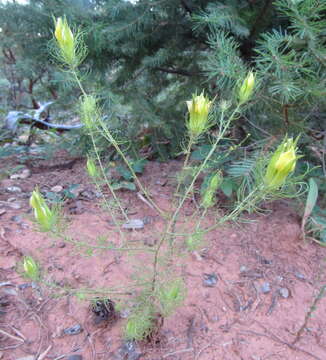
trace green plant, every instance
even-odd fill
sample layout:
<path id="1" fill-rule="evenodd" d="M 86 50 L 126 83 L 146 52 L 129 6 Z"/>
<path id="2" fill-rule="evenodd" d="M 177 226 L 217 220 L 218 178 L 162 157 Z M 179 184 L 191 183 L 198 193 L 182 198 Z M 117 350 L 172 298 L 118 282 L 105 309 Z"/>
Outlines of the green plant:
<path id="1" fill-rule="evenodd" d="M 251 70 L 234 85 L 232 100 L 223 100 L 216 104 L 202 93 L 194 96 L 187 102 L 189 117 L 186 122 L 184 138 L 186 145 L 185 158 L 181 172 L 187 174 L 187 184 L 182 184 L 184 177 L 181 175 L 176 191 L 176 198 L 172 212 L 162 211 L 137 175 L 140 169 L 128 157 L 108 125 L 103 120 L 103 112 L 96 94 L 88 94 L 82 84 L 83 77 L 78 68 L 87 50 L 78 30 L 75 32 L 70 29 L 66 20 L 57 20 L 55 34 L 57 48 L 53 51 L 79 87 L 82 94 L 79 103 L 81 120 L 84 124 L 92 140 L 94 157 L 89 157 L 87 163 L 87 172 L 100 189 L 101 178 L 108 187 L 122 215 L 128 218 L 111 181 L 107 176 L 95 140 L 95 134 L 103 136 L 114 149 L 124 163 L 124 168 L 119 169 L 125 178 L 133 181 L 149 206 L 156 210 L 165 222 L 165 227 L 153 249 L 135 248 L 128 247 L 128 241 L 116 247 L 101 243 L 93 245 L 86 242 L 81 243 L 73 239 L 68 240 L 86 248 L 87 254 L 92 254 L 94 249 L 109 249 L 119 251 L 136 251 L 145 258 L 149 265 L 146 272 L 143 265 L 136 276 L 133 304 L 125 329 L 125 334 L 128 339 L 140 340 L 151 337 L 162 325 L 165 317 L 171 314 L 183 301 L 185 294 L 185 286 L 180 276 L 171 277 L 172 269 L 178 274 L 178 255 L 184 248 L 184 242 L 179 240 L 176 230 L 184 205 L 191 195 L 196 192 L 198 179 L 207 169 L 221 143 L 226 140 L 229 129 L 242 115 L 249 106 L 258 80 Z M 298 158 L 296 140 L 285 138 L 273 154 L 256 161 L 253 167 L 253 176 L 252 187 L 239 190 L 237 201 L 233 209 L 226 215 L 217 220 L 213 227 L 202 228 L 202 222 L 208 212 L 214 210 L 216 192 L 223 183 L 223 173 L 218 169 L 208 178 L 202 188 L 200 204 L 194 214 L 198 219 L 195 228 L 186 234 L 186 245 L 192 250 L 202 234 L 213 229 L 229 220 L 236 221 L 244 210 L 254 211 L 262 201 L 289 196 L 297 196 L 300 192 L 296 186 L 301 184 L 302 177 L 294 177 L 293 173 Z M 191 155 L 193 148 L 208 131 L 209 127 L 215 127 L 217 131 L 210 133 L 211 144 L 197 166 L 193 165 Z M 231 146 L 223 151 L 222 160 L 236 148 Z M 48 214 L 47 208 L 40 202 L 40 215 Z M 123 237 L 119 223 L 115 221 L 121 235 Z M 180 193 L 181 184 L 184 190 Z"/>
<path id="2" fill-rule="evenodd" d="M 308 191 L 305 208 L 301 223 L 302 237 L 306 239 L 306 234 L 312 234 L 308 237 L 322 246 L 326 246 L 326 212 L 321 210 L 317 205 L 318 193 L 318 186 L 316 182 L 313 178 L 309 178 L 309 184 Z"/>
<path id="3" fill-rule="evenodd" d="M 60 203 L 53 204 L 50 208 L 45 201 L 38 188 L 36 188 L 32 193 L 30 200 L 30 205 L 34 211 L 34 217 L 37 223 L 40 230 L 45 232 L 50 231 L 57 234 L 59 228 L 62 223 L 62 214 L 61 207 Z"/>
<path id="4" fill-rule="evenodd" d="M 25 256 L 23 259 L 22 263 L 23 271 L 23 275 L 33 281 L 39 281 L 40 279 L 40 270 L 39 266 L 35 260 L 30 256 Z"/>

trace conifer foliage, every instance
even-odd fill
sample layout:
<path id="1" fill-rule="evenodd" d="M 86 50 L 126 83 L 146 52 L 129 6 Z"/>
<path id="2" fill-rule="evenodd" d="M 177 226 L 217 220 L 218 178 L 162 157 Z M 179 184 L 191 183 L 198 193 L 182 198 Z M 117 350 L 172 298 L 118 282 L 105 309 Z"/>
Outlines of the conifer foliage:
<path id="1" fill-rule="evenodd" d="M 112 106 L 112 99 L 124 106 L 120 119 L 126 136 L 130 139 L 140 141 L 142 145 L 151 145 L 156 154 L 164 157 L 178 153 L 180 141 L 185 126 L 182 120 L 186 111 L 184 100 L 205 86 L 207 94 L 218 99 L 228 98 L 234 85 L 243 80 L 249 68 L 255 70 L 260 85 L 255 98 L 255 105 L 248 114 L 249 121 L 243 125 L 245 131 L 253 133 L 260 127 L 271 133 L 323 131 L 321 115 L 325 108 L 325 51 L 326 6 L 323 0 L 284 0 L 272 1 L 234 0 L 230 1 L 188 0 L 140 0 L 136 1 L 116 0 L 31 0 L 27 5 L 10 2 L 0 5 L 1 32 L 0 36 L 4 76 L 11 84 L 8 96 L 11 100 L 10 106 L 18 107 L 24 104 L 29 106 L 45 94 L 48 98 L 66 102 L 76 89 L 52 64 L 47 49 L 52 35 L 53 19 L 65 16 L 69 22 L 82 29 L 88 49 L 88 55 L 84 66 L 96 80 L 96 89 L 105 104 Z M 17 100 L 17 93 L 25 93 L 25 98 Z"/>

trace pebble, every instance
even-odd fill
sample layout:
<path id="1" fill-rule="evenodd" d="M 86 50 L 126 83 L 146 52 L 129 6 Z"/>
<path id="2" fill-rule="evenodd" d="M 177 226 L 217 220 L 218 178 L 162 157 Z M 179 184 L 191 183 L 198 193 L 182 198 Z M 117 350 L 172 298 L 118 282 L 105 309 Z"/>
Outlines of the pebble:
<path id="1" fill-rule="evenodd" d="M 81 360 L 83 359 L 82 355 L 72 355 L 68 356 L 67 360 Z"/>
<path id="2" fill-rule="evenodd" d="M 85 190 L 81 192 L 80 195 L 84 198 L 91 200 L 93 200 L 96 196 L 94 192 L 89 190 Z"/>
<path id="3" fill-rule="evenodd" d="M 140 351 L 136 343 L 132 341 L 127 341 L 119 348 L 117 352 L 117 356 L 114 358 L 117 360 L 139 360 L 142 356 L 143 355 Z"/>
<path id="4" fill-rule="evenodd" d="M 23 222 L 23 220 L 21 216 L 20 215 L 16 215 L 14 216 L 13 216 L 9 219 L 12 221 L 19 224 Z"/>
<path id="5" fill-rule="evenodd" d="M 94 193 L 96 197 L 96 198 L 100 198 L 103 197 L 103 196 L 101 192 L 95 191 Z"/>
<path id="6" fill-rule="evenodd" d="M 280 296 L 285 299 L 289 297 L 290 295 L 290 291 L 286 288 L 280 288 L 279 291 Z"/>
<path id="7" fill-rule="evenodd" d="M 0 211 L 0 216 L 4 215 L 6 212 L 6 210 L 1 208 Z"/>
<path id="8" fill-rule="evenodd" d="M 24 290 L 28 288 L 32 287 L 32 283 L 24 283 L 19 285 L 18 286 L 19 290 Z"/>
<path id="9" fill-rule="evenodd" d="M 214 287 L 217 283 L 217 279 L 218 281 L 216 274 L 212 273 L 213 274 L 204 274 L 203 286 L 204 285 L 206 287 Z"/>
<path id="10" fill-rule="evenodd" d="M 305 280 L 305 276 L 301 273 L 296 271 L 294 274 L 297 279 L 301 280 Z"/>
<path id="11" fill-rule="evenodd" d="M 15 197 L 12 197 L 8 198 L 7 202 L 15 202 L 17 199 Z"/>
<path id="12" fill-rule="evenodd" d="M 11 175 L 10 178 L 10 179 L 14 180 L 21 179 L 26 179 L 31 176 L 31 171 L 29 169 L 25 169 L 20 173 Z"/>
<path id="13" fill-rule="evenodd" d="M 55 193 L 60 193 L 63 189 L 64 188 L 60 185 L 55 185 L 57 186 L 53 186 L 50 190 Z"/>
<path id="14" fill-rule="evenodd" d="M 155 185 L 159 185 L 163 187 L 164 186 L 166 185 L 167 181 L 167 179 L 160 179 L 156 181 L 155 180 Z"/>
<path id="15" fill-rule="evenodd" d="M 20 187 L 16 186 L 10 186 L 6 188 L 7 192 L 14 193 L 22 192 L 22 189 Z"/>
<path id="16" fill-rule="evenodd" d="M 79 324 L 77 324 L 73 326 L 65 329 L 64 328 L 63 333 L 66 335 L 76 335 L 82 332 L 83 330 L 82 326 Z"/>
<path id="17" fill-rule="evenodd" d="M 61 243 L 58 243 L 57 247 L 58 245 L 58 248 L 65 248 L 66 246 L 67 245 L 63 242 L 59 242 Z"/>
<path id="18" fill-rule="evenodd" d="M 144 224 L 143 220 L 139 219 L 133 219 L 123 224 L 122 227 L 124 229 L 142 229 L 144 228 Z"/>
<path id="19" fill-rule="evenodd" d="M 271 287 L 269 282 L 264 282 L 261 287 L 261 292 L 264 294 L 266 294 L 270 292 L 271 291 Z"/>
<path id="20" fill-rule="evenodd" d="M 240 267 L 240 272 L 242 273 L 247 271 L 247 267 L 243 265 Z"/>

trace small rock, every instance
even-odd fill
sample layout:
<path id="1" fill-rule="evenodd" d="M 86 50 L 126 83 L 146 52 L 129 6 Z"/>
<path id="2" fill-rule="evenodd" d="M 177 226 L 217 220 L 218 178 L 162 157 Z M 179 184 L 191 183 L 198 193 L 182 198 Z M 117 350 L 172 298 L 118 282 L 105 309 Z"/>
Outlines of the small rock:
<path id="1" fill-rule="evenodd" d="M 155 185 L 159 185 L 163 187 L 164 186 L 166 185 L 167 181 L 167 179 L 160 179 L 156 181 L 155 184 Z"/>
<path id="2" fill-rule="evenodd" d="M 4 215 L 6 212 L 6 210 L 1 208 L 0 211 L 0 216 Z"/>
<path id="3" fill-rule="evenodd" d="M 68 356 L 67 360 L 81 360 L 83 359 L 82 355 L 72 355 Z"/>
<path id="4" fill-rule="evenodd" d="M 22 189 L 20 187 L 16 186 L 10 186 L 6 188 L 7 192 L 14 193 L 22 192 Z"/>
<path id="5" fill-rule="evenodd" d="M 123 224 L 122 227 L 124 229 L 142 229 L 144 228 L 144 224 L 143 220 L 139 219 L 133 219 Z"/>
<path id="6" fill-rule="evenodd" d="M 50 190 L 55 193 L 60 193 L 63 189 L 64 188 L 60 185 L 55 185 L 57 186 L 53 186 Z"/>
<path id="7" fill-rule="evenodd" d="M 15 197 L 12 197 L 8 198 L 7 202 L 15 202 L 17 199 Z"/>
<path id="8" fill-rule="evenodd" d="M 124 309 L 119 312 L 120 318 L 123 318 L 124 319 L 129 317 L 132 312 L 132 310 L 130 309 Z"/>
<path id="9" fill-rule="evenodd" d="M 25 169 L 20 173 L 11 175 L 10 178 L 10 179 L 14 180 L 21 179 L 26 179 L 31 176 L 31 171 L 29 169 Z"/>
<path id="10" fill-rule="evenodd" d="M 57 246 L 59 247 L 57 248 L 65 248 L 66 246 L 65 242 L 61 242 L 60 243 L 59 242 Z"/>
<path id="11" fill-rule="evenodd" d="M 305 280 L 306 279 L 304 275 L 301 273 L 297 271 L 294 273 L 294 274 L 297 279 L 301 280 Z"/>
<path id="12" fill-rule="evenodd" d="M 203 286 L 204 285 L 206 287 L 214 287 L 217 283 L 217 279 L 218 281 L 216 274 L 212 273 L 213 274 L 204 274 Z"/>
<path id="13" fill-rule="evenodd" d="M 118 360 L 139 360 L 142 356 L 143 355 L 135 342 L 131 341 L 128 341 L 124 343 L 118 350 L 116 358 Z"/>
<path id="14" fill-rule="evenodd" d="M 13 216 L 9 219 L 12 221 L 19 224 L 23 222 L 23 220 L 21 216 L 17 215 Z"/>
<path id="15" fill-rule="evenodd" d="M 24 283 L 19 285 L 18 286 L 19 290 L 24 290 L 28 288 L 32 287 L 32 283 Z"/>
<path id="16" fill-rule="evenodd" d="M 266 294 L 270 292 L 271 291 L 271 287 L 269 282 L 264 282 L 261 287 L 261 292 L 264 294 Z"/>
<path id="17" fill-rule="evenodd" d="M 246 272 L 247 271 L 247 267 L 243 265 L 240 267 L 240 273 Z"/>
<path id="18" fill-rule="evenodd" d="M 89 200 L 93 200 L 96 196 L 94 192 L 89 190 L 85 190 L 81 192 L 80 195 L 84 198 Z"/>
<path id="19" fill-rule="evenodd" d="M 77 324 L 73 326 L 65 329 L 64 328 L 63 333 L 66 335 L 76 335 L 82 332 L 83 330 L 83 329 L 80 324 Z"/>
<path id="20" fill-rule="evenodd" d="M 279 294 L 282 298 L 287 299 L 290 295 L 290 291 L 286 288 L 280 288 L 279 290 Z"/>
<path id="21" fill-rule="evenodd" d="M 270 265 L 274 262 L 273 261 L 262 257 L 260 260 L 263 265 Z"/>

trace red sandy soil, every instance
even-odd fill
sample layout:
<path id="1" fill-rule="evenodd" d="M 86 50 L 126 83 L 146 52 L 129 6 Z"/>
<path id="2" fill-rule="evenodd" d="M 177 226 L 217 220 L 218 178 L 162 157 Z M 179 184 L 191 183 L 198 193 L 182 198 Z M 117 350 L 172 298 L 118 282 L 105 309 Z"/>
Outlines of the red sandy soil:
<path id="1" fill-rule="evenodd" d="M 268 214 L 250 216 L 251 222 L 228 225 L 213 231 L 206 236 L 204 245 L 196 252 L 178 258 L 188 291 L 183 305 L 165 321 L 155 344 L 138 344 L 139 359 L 198 360 L 326 360 L 326 297 L 317 298 L 320 290 L 326 284 L 325 271 L 326 249 L 301 239 L 300 219 L 289 203 L 278 202 L 268 206 Z M 84 169 L 84 163 L 79 161 L 70 169 L 33 171 L 30 178 L 23 180 L 4 179 L 0 184 L 0 200 L 5 201 L 14 195 L 24 206 L 18 210 L 8 209 L 0 218 L 0 299 L 3 304 L 0 316 L 0 360 L 15 360 L 31 355 L 36 359 L 64 359 L 73 354 L 81 354 L 84 360 L 129 359 L 118 355 L 118 349 L 123 343 L 122 329 L 126 319 L 121 318 L 105 327 L 94 324 L 89 302 L 79 300 L 73 295 L 56 296 L 59 292 L 46 286 L 21 288 L 17 287 L 30 281 L 20 276 L 16 266 L 24 255 L 31 255 L 38 261 L 48 282 L 75 288 L 107 287 L 128 283 L 131 271 L 129 254 L 107 251 L 87 256 L 74 245 L 35 231 L 28 205 L 28 198 L 36 183 L 43 189 L 59 185 L 66 187 L 73 183 L 82 184 L 83 189 L 93 190 Z M 66 205 L 66 210 L 73 209 L 67 231 L 76 241 L 90 241 L 100 235 L 114 243 L 117 238 L 109 216 L 100 205 L 100 199 L 88 201 L 80 197 Z M 156 213 L 137 197 L 136 192 L 124 191 L 122 197 L 126 208 L 132 213 L 131 218 L 147 218 L 151 220 L 142 230 L 124 231 L 133 245 L 144 246 L 157 237 L 164 224 Z M 180 163 L 174 161 L 168 164 L 154 162 L 148 165 L 142 178 L 160 207 L 168 209 L 173 191 L 173 176 Z M 78 335 L 63 335 L 62 330 L 79 323 L 84 330 Z M 204 287 L 203 282 L 205 274 L 217 275 L 217 284 L 212 287 Z M 7 194 L 4 189 L 13 185 L 21 187 L 23 194 Z M 185 225 L 194 205 L 188 204 L 181 220 Z M 264 295 L 260 287 L 268 281 L 271 290 Z M 13 215 L 21 215 L 23 222 L 13 222 Z M 279 292 L 288 292 L 284 299 Z M 213 215 L 207 221 L 213 221 Z"/>

